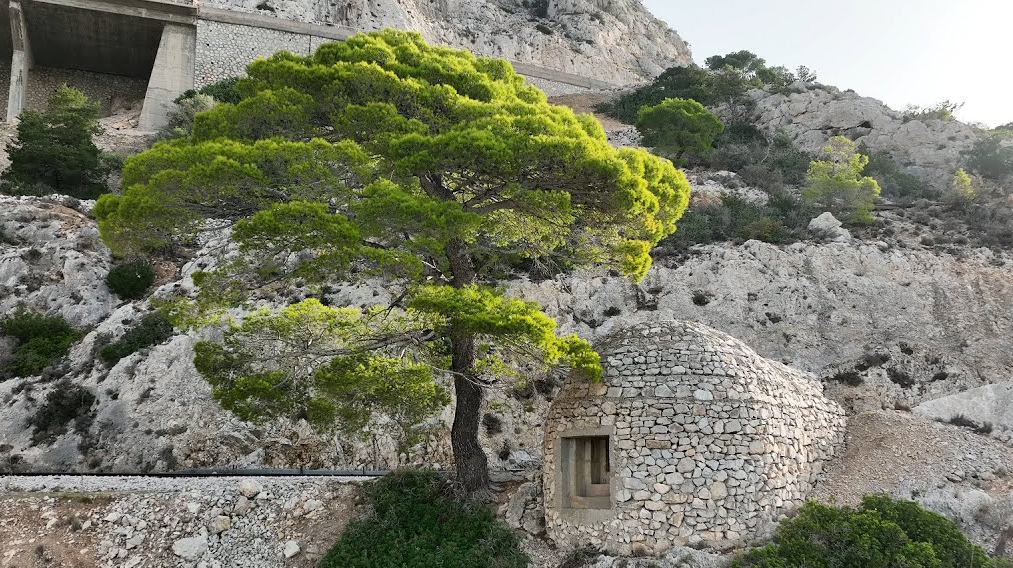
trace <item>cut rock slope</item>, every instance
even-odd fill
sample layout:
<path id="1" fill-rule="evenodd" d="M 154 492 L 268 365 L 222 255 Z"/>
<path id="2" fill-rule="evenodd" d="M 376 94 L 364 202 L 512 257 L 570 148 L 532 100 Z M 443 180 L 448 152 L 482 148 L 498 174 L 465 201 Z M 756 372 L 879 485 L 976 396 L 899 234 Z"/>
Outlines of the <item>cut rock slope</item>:
<path id="1" fill-rule="evenodd" d="M 217 7 L 272 15 L 282 18 L 322 24 L 341 25 L 367 31 L 390 28 L 418 31 L 430 42 L 469 50 L 481 55 L 501 57 L 563 71 L 620 85 L 651 79 L 672 65 L 685 65 L 692 61 L 691 49 L 667 24 L 656 18 L 637 0 L 402 0 L 344 0 L 338 3 L 319 0 L 212 0 L 210 4 Z"/>

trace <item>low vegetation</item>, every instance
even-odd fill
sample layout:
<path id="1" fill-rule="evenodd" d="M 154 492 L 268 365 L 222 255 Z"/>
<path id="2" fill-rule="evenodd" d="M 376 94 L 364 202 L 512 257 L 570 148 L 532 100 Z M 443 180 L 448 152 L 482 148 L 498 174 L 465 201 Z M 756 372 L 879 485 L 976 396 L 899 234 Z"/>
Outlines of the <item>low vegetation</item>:
<path id="1" fill-rule="evenodd" d="M 33 428 L 33 441 L 38 444 L 55 438 L 66 433 L 70 424 L 73 422 L 77 431 L 84 431 L 90 424 L 91 411 L 96 399 L 90 390 L 64 379 L 53 384 L 43 403 L 29 420 L 28 425 Z"/>
<path id="2" fill-rule="evenodd" d="M 742 242 L 753 239 L 776 244 L 785 244 L 799 240 L 806 235 L 807 225 L 815 213 L 796 197 L 786 192 L 775 192 L 764 206 L 733 195 L 723 196 L 719 202 L 695 206 L 683 218 L 676 233 L 664 241 L 663 246 L 685 249 L 694 245 L 728 241 Z"/>
<path id="3" fill-rule="evenodd" d="M 156 311 L 143 317 L 137 326 L 130 329 L 118 340 L 100 349 L 100 357 L 106 364 L 113 365 L 121 359 L 144 348 L 159 344 L 170 338 L 173 332 L 173 324 L 160 312 Z"/>
<path id="4" fill-rule="evenodd" d="M 127 300 L 136 300 L 144 297 L 146 292 L 154 282 L 155 274 L 149 263 L 143 260 L 136 260 L 114 266 L 107 275 L 106 284 L 111 291 L 121 298 Z"/>
<path id="5" fill-rule="evenodd" d="M 50 193 L 59 193 L 83 199 L 93 199 L 107 191 L 107 176 L 119 167 L 119 160 L 100 151 L 93 141 L 93 136 L 101 131 L 98 123 L 99 107 L 78 90 L 62 85 L 49 100 L 45 111 L 24 110 L 19 117 L 16 138 L 6 147 L 11 164 L 3 174 L 0 189 L 6 193 L 18 195 L 42 195 Z"/>
<path id="6" fill-rule="evenodd" d="M 0 336 L 13 337 L 17 341 L 11 357 L 0 365 L 0 379 L 5 379 L 38 375 L 52 364 L 68 354 L 72 345 L 81 338 L 81 334 L 67 323 L 62 317 L 42 315 L 19 307 L 14 313 L 0 320 Z"/>
<path id="7" fill-rule="evenodd" d="M 707 107 L 725 106 L 728 115 L 742 119 L 746 118 L 753 105 L 746 92 L 753 88 L 765 88 L 775 92 L 788 92 L 797 82 L 810 83 L 815 82 L 817 76 L 803 65 L 794 73 L 783 67 L 768 67 L 763 59 L 748 51 L 740 51 L 721 56 L 712 56 L 706 60 L 707 69 L 694 65 L 669 68 L 651 83 L 598 106 L 597 111 L 632 125 L 636 120 L 640 109 L 646 106 L 654 106 L 669 98 L 692 99 Z"/>
<path id="8" fill-rule="evenodd" d="M 811 502 L 805 505 L 796 517 L 782 522 L 778 528 L 772 544 L 752 551 L 734 563 L 732 568 L 781 568 L 803 566 L 810 568 L 965 568 L 971 566 L 982 568 L 996 568 L 1008 566 L 1005 560 L 992 558 L 981 548 L 972 544 L 954 523 L 937 514 L 923 509 L 914 502 L 897 500 L 884 496 L 868 496 L 858 508 L 837 507 Z"/>
<path id="9" fill-rule="evenodd" d="M 517 540 L 512 532 L 500 524 L 486 505 L 464 501 L 453 486 L 434 472 L 402 471 L 390 474 L 366 489 L 366 500 L 370 511 L 366 517 L 351 522 L 337 543 L 321 561 L 320 568 L 526 568 L 529 559 L 520 551 Z"/>
<path id="10" fill-rule="evenodd" d="M 966 168 L 969 172 L 980 175 L 990 180 L 1001 183 L 1009 181 L 1013 176 L 1013 131 L 1002 128 L 998 128 L 981 135 L 964 155 Z"/>

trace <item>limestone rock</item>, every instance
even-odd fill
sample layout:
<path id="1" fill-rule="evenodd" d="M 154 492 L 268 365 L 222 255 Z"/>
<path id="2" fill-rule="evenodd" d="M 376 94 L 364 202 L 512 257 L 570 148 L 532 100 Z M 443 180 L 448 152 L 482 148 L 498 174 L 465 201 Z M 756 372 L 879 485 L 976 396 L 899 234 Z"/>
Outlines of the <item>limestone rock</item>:
<path id="1" fill-rule="evenodd" d="M 465 2 L 430 2 L 423 0 L 351 0 L 331 4 L 322 0 L 212 0 L 212 6 L 328 25 L 342 25 L 364 30 L 391 28 L 419 31 L 429 42 L 467 49 L 482 55 L 503 57 L 624 85 L 652 78 L 673 65 L 685 65 L 692 62 L 690 48 L 668 25 L 654 17 L 637 0 L 549 0 L 538 4 L 522 0 L 477 0 Z"/>
<path id="2" fill-rule="evenodd" d="M 847 229 L 842 228 L 842 224 L 831 212 L 825 212 L 811 220 L 807 227 L 809 231 L 826 237 L 831 240 L 840 241 L 850 241 L 851 235 Z"/>
<path id="3" fill-rule="evenodd" d="M 208 541 L 206 536 L 198 536 L 196 537 L 183 538 L 174 542 L 172 546 L 172 552 L 177 556 L 185 560 L 191 561 L 199 559 L 208 550 Z"/>
<path id="4" fill-rule="evenodd" d="M 238 489 L 241 495 L 249 499 L 255 498 L 264 490 L 261 484 L 255 480 L 249 479 L 245 479 L 239 482 Z"/>
<path id="5" fill-rule="evenodd" d="M 813 153 L 819 152 L 828 139 L 836 135 L 844 135 L 877 152 L 889 154 L 898 163 L 906 166 L 907 171 L 939 189 L 944 189 L 961 163 L 961 152 L 970 148 L 977 136 L 973 128 L 956 120 L 909 120 L 902 113 L 891 109 L 878 100 L 828 86 L 811 84 L 796 86 L 795 92 L 775 94 L 757 90 L 751 91 L 750 95 L 757 103 L 753 118 L 760 127 L 772 134 L 779 130 L 786 132 L 802 150 Z"/>
<path id="6" fill-rule="evenodd" d="M 285 558 L 291 558 L 298 554 L 302 550 L 297 542 L 293 540 L 289 540 L 284 545 L 283 554 Z"/>

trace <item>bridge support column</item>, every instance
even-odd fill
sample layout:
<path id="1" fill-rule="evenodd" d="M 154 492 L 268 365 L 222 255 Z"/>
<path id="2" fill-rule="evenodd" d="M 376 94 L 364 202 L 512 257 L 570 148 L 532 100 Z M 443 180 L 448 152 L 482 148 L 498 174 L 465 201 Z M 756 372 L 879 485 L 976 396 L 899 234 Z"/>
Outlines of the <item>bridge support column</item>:
<path id="1" fill-rule="evenodd" d="M 138 126 L 142 130 L 158 130 L 167 124 L 168 114 L 175 98 L 187 90 L 193 88 L 194 80 L 196 41 L 196 28 L 193 26 L 167 23 L 163 29 L 159 46 L 148 84 Z"/>
<path id="2" fill-rule="evenodd" d="M 33 63 L 30 42 L 21 3 L 17 0 L 10 0 L 9 9 L 13 51 L 10 79 L 9 93 L 6 117 L 8 121 L 15 121 L 23 110 L 27 97 L 28 75 Z"/>

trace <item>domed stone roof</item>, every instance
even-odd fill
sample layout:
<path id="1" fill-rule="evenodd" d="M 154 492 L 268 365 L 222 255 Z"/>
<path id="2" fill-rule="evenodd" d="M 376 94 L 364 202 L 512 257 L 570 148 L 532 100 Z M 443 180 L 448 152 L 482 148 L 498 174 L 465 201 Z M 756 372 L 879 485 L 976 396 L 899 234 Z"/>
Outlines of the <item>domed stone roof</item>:
<path id="1" fill-rule="evenodd" d="M 568 382 L 551 406 L 546 423 L 544 481 L 547 529 L 551 537 L 564 544 L 602 546 L 619 553 L 660 552 L 674 544 L 738 540 L 755 535 L 780 515 L 804 502 L 823 466 L 843 440 L 844 416 L 841 407 L 823 396 L 822 385 L 813 376 L 761 357 L 740 341 L 696 322 L 646 322 L 614 333 L 599 343 L 606 377 L 598 384 Z"/>

